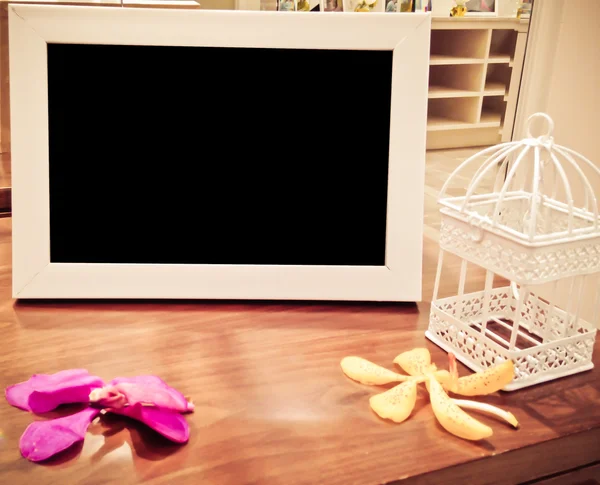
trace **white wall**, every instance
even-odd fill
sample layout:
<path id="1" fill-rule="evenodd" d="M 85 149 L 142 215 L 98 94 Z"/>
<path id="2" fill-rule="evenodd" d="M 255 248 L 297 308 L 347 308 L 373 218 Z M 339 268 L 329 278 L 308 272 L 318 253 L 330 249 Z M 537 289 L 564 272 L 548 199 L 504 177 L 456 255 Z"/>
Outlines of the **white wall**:
<path id="1" fill-rule="evenodd" d="M 600 164 L 600 52 L 600 1 L 580 0 L 568 0 L 562 10 L 562 16 L 555 56 L 553 73 L 549 80 L 549 89 L 547 105 L 547 112 L 554 118 L 556 125 L 556 138 L 564 145 L 570 146 Z"/>
<path id="2" fill-rule="evenodd" d="M 562 17 L 555 56 L 553 73 L 549 81 L 547 112 L 555 121 L 555 138 L 558 143 L 573 148 L 600 166 L 600 27 L 600 1 L 578 0 L 568 0 L 562 10 Z M 592 317 L 596 285 L 600 284 L 597 279 L 588 283 L 583 297 L 584 307 L 582 316 L 588 320 Z M 600 196 L 600 178 L 587 173 L 599 198 Z M 575 187 L 575 193 L 583 194 L 583 187 Z"/>
<path id="3" fill-rule="evenodd" d="M 600 167 L 600 0 L 535 0 L 534 9 L 540 8 L 538 19 L 532 19 L 532 31 L 527 54 L 529 71 L 525 70 L 524 84 L 527 92 L 522 92 L 518 103 L 526 112 L 518 113 L 521 120 L 535 111 L 546 111 L 555 121 L 554 137 L 557 143 L 567 146 L 579 152 Z M 594 295 L 600 278 L 589 282 L 585 289 L 582 317 L 591 320 L 594 309 Z M 600 177 L 593 175 L 593 171 L 587 171 L 588 175 L 598 197 L 600 197 Z M 580 197 L 583 193 L 583 187 L 575 185 L 573 192 Z M 517 131 L 516 137 L 523 135 Z"/>

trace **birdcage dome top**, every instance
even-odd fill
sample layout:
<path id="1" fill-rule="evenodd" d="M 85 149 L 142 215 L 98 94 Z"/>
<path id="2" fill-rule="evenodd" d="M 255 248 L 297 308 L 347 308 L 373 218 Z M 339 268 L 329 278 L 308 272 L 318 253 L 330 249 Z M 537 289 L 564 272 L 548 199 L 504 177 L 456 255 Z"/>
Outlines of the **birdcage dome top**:
<path id="1" fill-rule="evenodd" d="M 521 140 L 504 143 L 487 148 L 466 159 L 450 176 L 442 188 L 439 199 L 443 212 L 481 229 L 495 232 L 521 243 L 532 245 L 548 244 L 563 240 L 584 239 L 600 237 L 599 194 L 595 194 L 590 179 L 595 176 L 600 187 L 600 169 L 584 156 L 571 149 L 555 143 L 553 138 L 554 122 L 546 113 L 536 113 L 527 120 L 527 137 Z M 532 134 L 533 124 L 540 121 L 545 121 L 545 129 L 538 137 Z M 472 177 L 464 190 L 465 178 Z M 458 196 L 448 196 L 450 189 Z"/>

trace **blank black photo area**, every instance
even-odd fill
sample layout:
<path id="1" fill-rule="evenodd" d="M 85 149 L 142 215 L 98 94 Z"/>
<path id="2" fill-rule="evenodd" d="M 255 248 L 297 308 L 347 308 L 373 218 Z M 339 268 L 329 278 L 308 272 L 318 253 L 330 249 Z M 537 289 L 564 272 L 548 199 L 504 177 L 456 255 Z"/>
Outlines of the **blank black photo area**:
<path id="1" fill-rule="evenodd" d="M 48 44 L 50 212 L 51 262 L 73 263 L 312 265 L 381 266 L 385 264 L 392 68 L 392 51 L 367 51 Z"/>

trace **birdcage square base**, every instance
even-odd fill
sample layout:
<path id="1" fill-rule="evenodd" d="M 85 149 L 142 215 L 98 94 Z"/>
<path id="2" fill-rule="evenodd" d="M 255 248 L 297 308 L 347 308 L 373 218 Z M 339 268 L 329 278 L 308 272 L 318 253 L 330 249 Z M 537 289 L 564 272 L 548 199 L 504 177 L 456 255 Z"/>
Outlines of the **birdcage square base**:
<path id="1" fill-rule="evenodd" d="M 531 293 L 522 304 L 520 317 L 516 318 L 517 301 L 510 287 L 494 288 L 486 297 L 484 292 L 476 292 L 437 300 L 432 303 L 429 326 L 425 337 L 446 351 L 454 353 L 458 360 L 477 373 L 511 358 L 515 365 L 515 379 L 503 390 L 511 391 L 592 369 L 592 356 L 596 332 L 595 327 L 582 319 L 578 319 Z M 515 327 L 513 320 L 518 320 L 519 324 Z"/>
<path id="2" fill-rule="evenodd" d="M 540 376 L 535 379 L 528 382 L 518 382 L 514 381 L 501 390 L 508 392 L 520 389 L 575 374 L 590 370 L 594 368 L 594 364 L 591 362 L 573 369 L 569 369 L 561 372 L 556 372 Z M 424 333 L 429 340 L 448 353 L 455 353 L 457 359 L 474 372 L 479 372 L 486 369 L 479 366 L 470 358 L 465 357 L 463 354 L 456 353 L 456 349 L 444 340 L 428 330 Z"/>

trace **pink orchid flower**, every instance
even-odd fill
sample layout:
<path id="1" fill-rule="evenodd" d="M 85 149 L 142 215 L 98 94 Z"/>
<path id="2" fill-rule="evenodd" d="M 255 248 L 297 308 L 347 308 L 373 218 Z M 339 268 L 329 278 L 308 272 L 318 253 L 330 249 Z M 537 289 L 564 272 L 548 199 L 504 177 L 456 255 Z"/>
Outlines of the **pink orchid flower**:
<path id="1" fill-rule="evenodd" d="M 63 404 L 82 403 L 90 404 L 86 409 L 72 415 L 56 419 L 31 423 L 20 438 L 20 453 L 30 461 L 39 462 L 47 459 L 83 440 L 90 424 L 100 413 L 108 412 L 125 416 L 140 421 L 175 443 L 186 443 L 189 439 L 189 426 L 181 413 L 193 412 L 194 406 L 180 393 L 166 384 L 163 380 L 155 376 L 140 376 L 129 378 L 122 377 L 114 379 L 107 385 L 98 377 L 90 375 L 86 369 L 73 369 L 59 372 L 51 375 L 39 374 L 34 375 L 28 380 L 6 388 L 6 400 L 13 406 L 36 413 L 44 413 L 52 410 Z"/>

